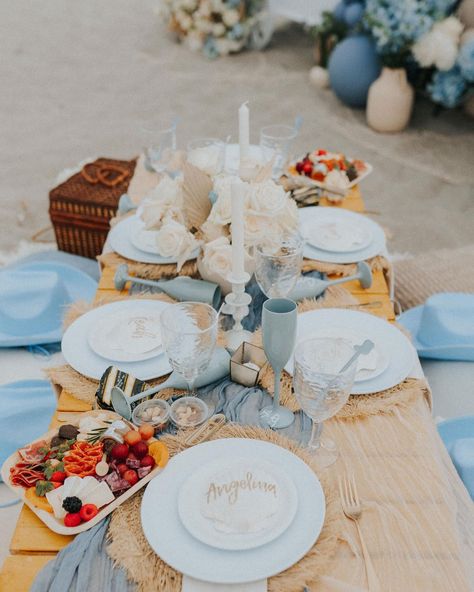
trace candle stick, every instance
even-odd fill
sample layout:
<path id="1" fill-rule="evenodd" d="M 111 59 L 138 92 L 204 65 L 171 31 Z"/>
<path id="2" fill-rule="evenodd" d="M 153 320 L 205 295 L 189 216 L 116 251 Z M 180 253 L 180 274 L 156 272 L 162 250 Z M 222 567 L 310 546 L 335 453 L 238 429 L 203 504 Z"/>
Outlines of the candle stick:
<path id="1" fill-rule="evenodd" d="M 249 136 L 249 112 L 248 103 L 244 102 L 239 109 L 239 135 L 240 157 L 240 163 L 242 164 L 243 160 L 247 159 L 249 156 L 249 145 L 250 141 Z"/>
<path id="2" fill-rule="evenodd" d="M 239 280 L 244 274 L 244 258 L 245 254 L 244 243 L 244 201 L 245 185 L 241 181 L 236 179 L 231 185 L 231 219 L 232 241 L 232 274 L 235 279 Z"/>

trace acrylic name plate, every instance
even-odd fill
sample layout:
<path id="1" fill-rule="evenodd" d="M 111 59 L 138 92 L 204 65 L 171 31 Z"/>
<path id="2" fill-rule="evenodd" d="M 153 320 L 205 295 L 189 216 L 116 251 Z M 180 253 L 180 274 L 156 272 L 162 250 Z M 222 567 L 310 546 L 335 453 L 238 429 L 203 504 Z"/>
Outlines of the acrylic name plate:
<path id="1" fill-rule="evenodd" d="M 190 534 L 202 542 L 220 549 L 237 550 L 254 548 L 266 544 L 282 534 L 292 522 L 298 506 L 298 500 L 294 484 L 277 466 L 265 461 L 237 458 L 229 462 L 220 460 L 208 463 L 189 477 L 181 487 L 178 500 L 178 513 L 183 524 Z"/>

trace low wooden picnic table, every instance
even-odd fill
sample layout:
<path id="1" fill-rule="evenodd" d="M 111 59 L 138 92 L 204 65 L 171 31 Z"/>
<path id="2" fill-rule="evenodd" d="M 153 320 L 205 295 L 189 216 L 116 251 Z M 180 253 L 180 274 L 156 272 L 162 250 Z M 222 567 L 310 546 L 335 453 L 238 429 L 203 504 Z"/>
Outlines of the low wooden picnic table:
<path id="1" fill-rule="evenodd" d="M 30 587 L 38 571 L 64 547 L 73 540 L 73 536 L 63 536 L 50 531 L 25 504 L 20 513 L 10 544 L 10 554 L 6 559 L 0 573 L 0 592 L 6 591 L 26 592 Z M 368 289 L 362 289 L 357 281 L 351 282 L 344 285 L 360 303 L 381 301 L 382 305 L 377 308 L 372 308 L 371 312 L 392 322 L 395 317 L 387 283 L 382 271 L 375 271 L 372 286 Z M 87 404 L 75 398 L 73 393 L 62 390 L 58 397 L 57 409 L 51 421 L 51 428 L 61 425 L 61 413 L 66 412 L 78 413 L 88 411 L 91 407 Z M 114 269 L 107 267 L 103 269 L 96 297 L 100 299 L 117 293 L 114 287 Z M 354 187 L 341 206 L 335 206 L 361 213 L 365 211 L 364 203 L 359 188 Z M 321 205 L 326 206 L 334 206 L 324 198 Z"/>

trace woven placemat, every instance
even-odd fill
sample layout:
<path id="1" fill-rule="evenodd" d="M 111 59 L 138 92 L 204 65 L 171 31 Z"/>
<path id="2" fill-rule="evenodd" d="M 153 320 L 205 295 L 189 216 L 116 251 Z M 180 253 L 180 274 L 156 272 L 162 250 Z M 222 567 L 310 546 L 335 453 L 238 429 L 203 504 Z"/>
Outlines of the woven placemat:
<path id="1" fill-rule="evenodd" d="M 178 273 L 177 264 L 153 264 L 141 263 L 125 258 L 114 252 L 101 254 L 97 258 L 100 263 L 105 266 L 115 268 L 123 264 L 127 264 L 128 268 L 129 274 L 146 279 L 152 279 L 156 280 L 163 279 L 170 279 L 179 276 L 188 276 L 194 278 L 200 277 L 197 267 L 197 263 L 196 259 L 185 262 Z"/>
<path id="2" fill-rule="evenodd" d="M 110 543 L 107 548 L 107 552 L 116 563 L 125 570 L 129 579 L 136 583 L 138 592 L 153 592 L 157 590 L 169 592 L 181 592 L 182 576 L 158 557 L 150 547 L 145 537 L 141 526 L 140 511 L 142 494 L 137 494 L 121 506 L 113 513 L 108 533 Z M 326 497 L 326 512 L 324 525 L 320 537 L 307 554 L 297 563 L 285 571 L 269 579 L 268 584 L 268 592 L 301 592 L 305 586 L 314 585 L 320 577 L 329 571 L 331 561 L 335 553 L 338 539 L 342 532 L 341 513 L 337 495 L 329 485 L 328 479 L 324 474 L 318 475 Z M 290 451 L 299 457 L 316 473 L 311 455 L 297 443 L 274 432 L 253 427 L 228 424 L 221 429 L 214 439 L 227 438 L 246 438 L 257 439 L 278 445 Z M 174 436 L 166 436 L 162 438 L 169 448 L 172 456 L 182 449 L 184 438 L 190 434 L 181 432 Z M 169 532 L 162 535 L 167 537 Z"/>
<path id="3" fill-rule="evenodd" d="M 355 274 L 357 270 L 357 263 L 342 264 L 332 263 L 304 258 L 302 266 L 302 274 L 311 271 L 318 271 L 323 273 L 345 277 Z M 391 264 L 384 256 L 380 255 L 366 260 L 366 263 L 371 267 L 372 271 L 383 271 L 387 279 L 391 279 Z"/>

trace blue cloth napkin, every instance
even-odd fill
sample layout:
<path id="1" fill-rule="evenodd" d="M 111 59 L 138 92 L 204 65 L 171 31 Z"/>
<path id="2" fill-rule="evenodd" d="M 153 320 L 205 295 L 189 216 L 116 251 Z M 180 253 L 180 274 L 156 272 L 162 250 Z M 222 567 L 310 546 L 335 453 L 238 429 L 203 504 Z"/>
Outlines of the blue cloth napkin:
<path id="1" fill-rule="evenodd" d="M 56 396 L 49 381 L 37 380 L 25 380 L 0 386 L 0 465 L 19 448 L 48 431 L 51 418 L 55 410 L 57 402 Z"/>

